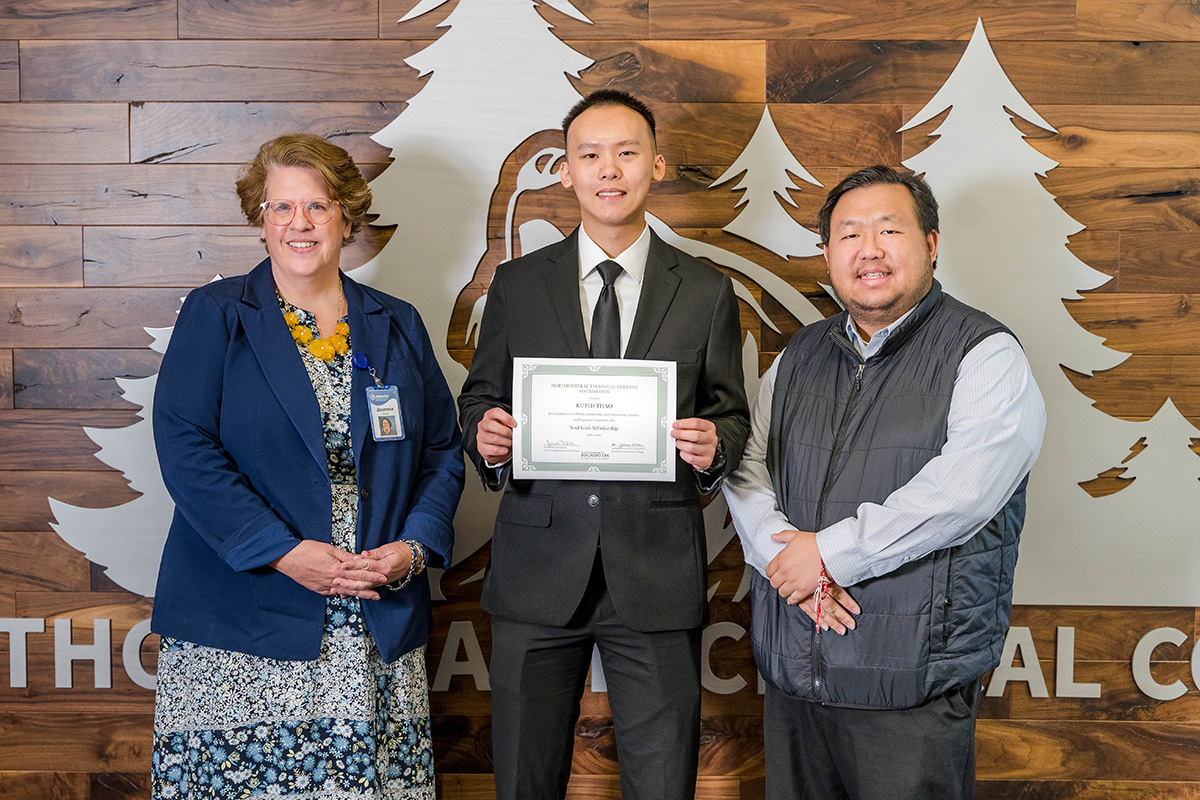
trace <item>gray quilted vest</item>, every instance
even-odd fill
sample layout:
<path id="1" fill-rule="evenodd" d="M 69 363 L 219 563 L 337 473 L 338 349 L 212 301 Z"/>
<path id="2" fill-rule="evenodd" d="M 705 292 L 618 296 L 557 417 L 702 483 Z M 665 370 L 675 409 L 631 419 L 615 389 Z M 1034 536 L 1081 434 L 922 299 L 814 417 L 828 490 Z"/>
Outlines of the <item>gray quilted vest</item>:
<path id="1" fill-rule="evenodd" d="M 844 332 L 845 313 L 804 328 L 791 339 L 777 370 L 767 460 L 780 508 L 797 530 L 814 531 L 855 514 L 861 502 L 881 503 L 892 491 L 908 482 L 945 445 L 951 396 L 959 362 L 977 343 L 1006 327 L 943 293 L 936 280 L 931 290 L 875 356 L 864 362 Z M 906 708 L 971 681 L 998 665 L 1011 609 L 1012 582 L 1020 531 L 1024 520 L 1026 478 L 1000 512 L 966 543 L 929 554 L 886 575 L 858 582 L 849 590 L 862 609 L 856 629 L 844 636 L 817 632 L 811 620 L 796 607 L 789 606 L 757 571 L 752 571 L 753 639 L 756 662 L 767 683 L 790 695 L 840 707 Z"/>

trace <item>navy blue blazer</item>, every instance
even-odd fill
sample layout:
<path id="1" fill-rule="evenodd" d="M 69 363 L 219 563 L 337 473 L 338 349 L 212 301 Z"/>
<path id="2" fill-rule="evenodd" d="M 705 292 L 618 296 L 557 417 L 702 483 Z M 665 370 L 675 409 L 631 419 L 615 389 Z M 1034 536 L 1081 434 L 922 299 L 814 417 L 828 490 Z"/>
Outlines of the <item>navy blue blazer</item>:
<path id="1" fill-rule="evenodd" d="M 176 506 L 159 573 L 152 622 L 153 632 L 200 644 L 277 659 L 312 660 L 319 656 L 326 599 L 267 565 L 305 539 L 331 542 L 331 490 L 319 406 L 299 352 L 281 315 L 268 258 L 247 275 L 226 279 L 193 290 L 184 301 L 158 376 L 152 418 L 162 476 Z M 398 386 L 406 439 L 378 444 L 371 435 L 364 389 L 374 383 L 364 370 L 353 371 L 351 433 L 359 487 L 357 547 L 360 552 L 400 539 L 415 539 L 425 547 L 430 567 L 449 566 L 453 536 L 452 521 L 462 489 L 464 470 L 454 403 L 418 312 L 409 304 L 342 276 L 353 352 L 364 354 L 384 383 Z M 431 624 L 428 582 L 424 574 L 399 591 L 380 590 L 381 601 L 362 601 L 366 624 L 384 659 L 390 662 L 426 642 Z"/>

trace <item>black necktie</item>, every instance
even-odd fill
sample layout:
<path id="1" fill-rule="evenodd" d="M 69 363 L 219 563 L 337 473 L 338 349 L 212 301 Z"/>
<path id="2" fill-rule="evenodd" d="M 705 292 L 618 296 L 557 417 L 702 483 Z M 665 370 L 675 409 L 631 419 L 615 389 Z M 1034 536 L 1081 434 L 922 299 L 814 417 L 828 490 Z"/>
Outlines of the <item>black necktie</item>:
<path id="1" fill-rule="evenodd" d="M 597 266 L 602 276 L 604 284 L 593 312 L 591 334 L 591 353 L 594 358 L 602 358 L 617 359 L 621 357 L 620 344 L 620 314 L 617 296 L 614 284 L 623 267 L 614 261 L 606 260 Z"/>

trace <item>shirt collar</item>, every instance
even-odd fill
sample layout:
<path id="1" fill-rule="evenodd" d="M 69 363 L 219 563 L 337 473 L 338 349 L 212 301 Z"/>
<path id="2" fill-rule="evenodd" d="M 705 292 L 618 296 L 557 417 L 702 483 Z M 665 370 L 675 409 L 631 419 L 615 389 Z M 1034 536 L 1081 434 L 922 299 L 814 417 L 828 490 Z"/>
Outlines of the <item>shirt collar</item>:
<path id="1" fill-rule="evenodd" d="M 880 351 L 892 333 L 916 310 L 916 305 L 891 324 L 881 329 L 872 335 L 869 342 L 864 342 L 861 337 L 848 312 L 845 324 L 846 333 L 851 342 L 862 357 L 868 359 Z"/>
<path id="2" fill-rule="evenodd" d="M 649 226 L 645 226 L 639 238 L 624 251 L 611 259 L 587 234 L 581 224 L 578 229 L 578 249 L 581 280 L 589 275 L 601 263 L 606 260 L 616 261 L 622 268 L 639 286 L 643 279 L 650 248 L 651 239 Z"/>

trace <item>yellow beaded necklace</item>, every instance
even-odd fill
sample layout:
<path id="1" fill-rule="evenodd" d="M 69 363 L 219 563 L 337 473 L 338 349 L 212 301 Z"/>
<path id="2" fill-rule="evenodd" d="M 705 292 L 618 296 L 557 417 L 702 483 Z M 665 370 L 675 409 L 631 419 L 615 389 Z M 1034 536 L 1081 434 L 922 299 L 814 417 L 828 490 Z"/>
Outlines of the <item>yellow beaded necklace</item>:
<path id="1" fill-rule="evenodd" d="M 335 357 L 349 352 L 348 336 L 351 330 L 346 322 L 337 322 L 334 334 L 328 337 L 315 337 L 314 332 L 309 326 L 301 324 L 299 316 L 294 311 L 289 311 L 284 314 L 284 318 L 294 340 L 316 358 L 325 362 L 331 362 Z M 339 306 L 339 317 L 345 314 L 345 297 L 343 292 Z"/>

